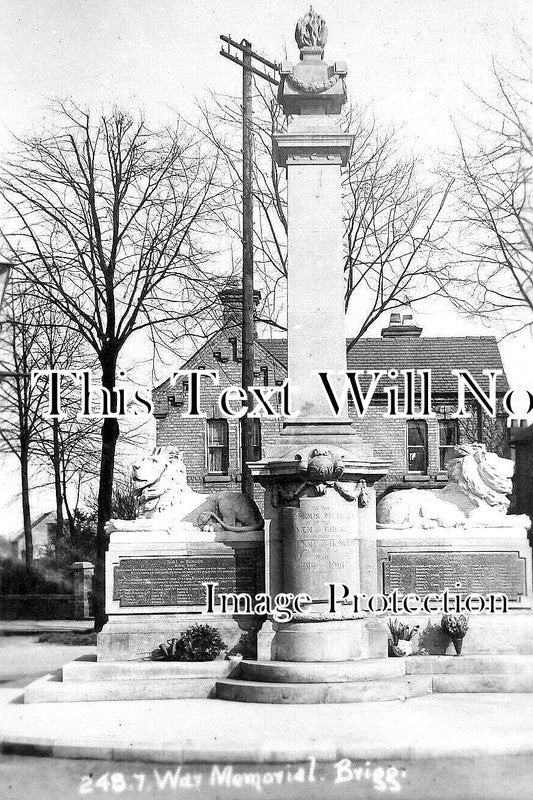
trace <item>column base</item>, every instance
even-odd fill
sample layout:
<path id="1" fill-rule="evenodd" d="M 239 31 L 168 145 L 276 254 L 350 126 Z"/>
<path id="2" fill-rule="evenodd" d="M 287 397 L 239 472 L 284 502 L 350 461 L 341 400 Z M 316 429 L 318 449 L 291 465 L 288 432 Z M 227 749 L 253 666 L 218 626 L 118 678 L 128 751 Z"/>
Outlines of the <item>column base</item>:
<path id="1" fill-rule="evenodd" d="M 387 656 L 388 644 L 387 646 L 388 635 L 385 626 L 374 618 L 357 619 L 337 621 L 326 620 L 318 622 L 292 622 L 278 626 L 272 643 L 272 656 L 275 660 L 290 662 L 337 662 L 373 658 L 383 658 Z"/>

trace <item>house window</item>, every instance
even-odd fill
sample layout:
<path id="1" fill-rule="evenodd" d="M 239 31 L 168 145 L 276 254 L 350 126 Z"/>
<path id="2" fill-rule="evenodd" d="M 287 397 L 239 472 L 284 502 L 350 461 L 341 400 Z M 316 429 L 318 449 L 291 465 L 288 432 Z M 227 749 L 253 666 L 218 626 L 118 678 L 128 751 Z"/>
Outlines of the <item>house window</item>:
<path id="1" fill-rule="evenodd" d="M 458 421 L 454 419 L 439 420 L 439 462 L 441 471 L 446 471 L 448 462 L 457 455 L 454 450 L 456 444 L 458 444 Z"/>
<path id="2" fill-rule="evenodd" d="M 229 450 L 228 421 L 225 419 L 207 419 L 207 469 L 208 473 L 221 474 L 227 474 L 229 466 Z"/>
<path id="3" fill-rule="evenodd" d="M 407 466 L 408 472 L 421 473 L 426 474 L 428 467 L 428 432 L 427 423 L 423 420 L 409 420 L 407 423 Z"/>
<path id="4" fill-rule="evenodd" d="M 260 419 L 254 418 L 253 421 L 253 440 L 252 461 L 259 461 L 262 456 L 261 424 Z"/>
<path id="5" fill-rule="evenodd" d="M 252 426 L 253 436 L 252 452 L 250 461 L 259 461 L 262 457 L 262 447 L 261 424 L 261 420 L 258 418 L 252 418 L 253 428 Z M 239 424 L 238 429 L 238 436 L 237 457 L 238 469 L 240 470 L 241 466 L 242 452 L 241 426 Z"/>

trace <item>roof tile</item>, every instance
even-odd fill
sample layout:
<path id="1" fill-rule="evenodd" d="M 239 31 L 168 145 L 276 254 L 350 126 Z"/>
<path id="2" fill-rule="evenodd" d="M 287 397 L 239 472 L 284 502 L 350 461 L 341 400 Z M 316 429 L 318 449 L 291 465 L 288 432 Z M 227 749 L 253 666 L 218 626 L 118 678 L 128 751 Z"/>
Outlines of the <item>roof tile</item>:
<path id="1" fill-rule="evenodd" d="M 467 369 L 483 388 L 487 386 L 487 380 L 483 373 L 483 369 L 500 369 L 504 373 L 498 381 L 498 394 L 507 391 L 508 385 L 496 339 L 492 336 L 478 337 L 411 337 L 361 338 L 352 345 L 353 339 L 347 340 L 347 365 L 349 370 L 394 369 L 430 369 L 432 373 L 432 386 L 434 391 L 456 393 L 457 381 L 451 370 L 456 369 Z M 283 364 L 287 365 L 287 339 L 259 339 L 262 345 Z"/>

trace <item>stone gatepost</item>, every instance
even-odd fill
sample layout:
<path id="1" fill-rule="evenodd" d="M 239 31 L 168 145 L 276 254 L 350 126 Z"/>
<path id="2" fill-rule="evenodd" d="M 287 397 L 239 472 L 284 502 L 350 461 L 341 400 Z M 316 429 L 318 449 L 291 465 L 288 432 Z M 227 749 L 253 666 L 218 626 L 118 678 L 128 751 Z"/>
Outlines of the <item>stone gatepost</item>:
<path id="1" fill-rule="evenodd" d="M 94 565 L 89 562 L 74 562 L 71 568 L 73 572 L 74 614 L 74 619 L 89 619 L 92 615 L 92 611 L 90 598 L 92 591 L 92 586 L 94 571 Z"/>
<path id="2" fill-rule="evenodd" d="M 347 609 L 328 612 L 329 583 L 345 583 L 353 594 L 377 592 L 375 501 L 372 485 L 387 472 L 387 465 L 373 456 L 372 448 L 353 432 L 345 403 L 335 415 L 317 372 L 328 372 L 337 397 L 345 381 L 346 362 L 341 171 L 350 156 L 354 136 L 339 129 L 339 115 L 346 100 L 346 64 L 339 62 L 329 66 L 322 58 L 328 31 L 323 20 L 312 10 L 297 25 L 296 38 L 300 51 L 300 63 L 282 65 L 279 98 L 286 115 L 291 118 L 286 132 L 275 135 L 275 158 L 288 169 L 288 374 L 293 409 L 298 410 L 298 417 L 286 419 L 281 436 L 264 460 L 249 465 L 255 480 L 266 489 L 265 515 L 267 519 L 267 582 L 272 596 L 281 591 L 310 594 L 314 603 L 287 624 L 267 624 L 259 644 L 261 657 L 289 661 L 337 661 L 387 655 L 387 635 L 383 625 Z"/>

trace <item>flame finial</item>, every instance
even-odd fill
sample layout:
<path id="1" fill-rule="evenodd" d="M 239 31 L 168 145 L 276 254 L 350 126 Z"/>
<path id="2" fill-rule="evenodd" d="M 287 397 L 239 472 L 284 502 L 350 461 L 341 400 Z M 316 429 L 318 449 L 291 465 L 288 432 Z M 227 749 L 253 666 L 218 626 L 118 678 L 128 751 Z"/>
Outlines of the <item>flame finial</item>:
<path id="1" fill-rule="evenodd" d="M 295 33 L 295 39 L 300 50 L 307 47 L 324 49 L 327 40 L 328 32 L 326 24 L 324 19 L 314 11 L 311 5 L 309 11 L 297 22 Z"/>

